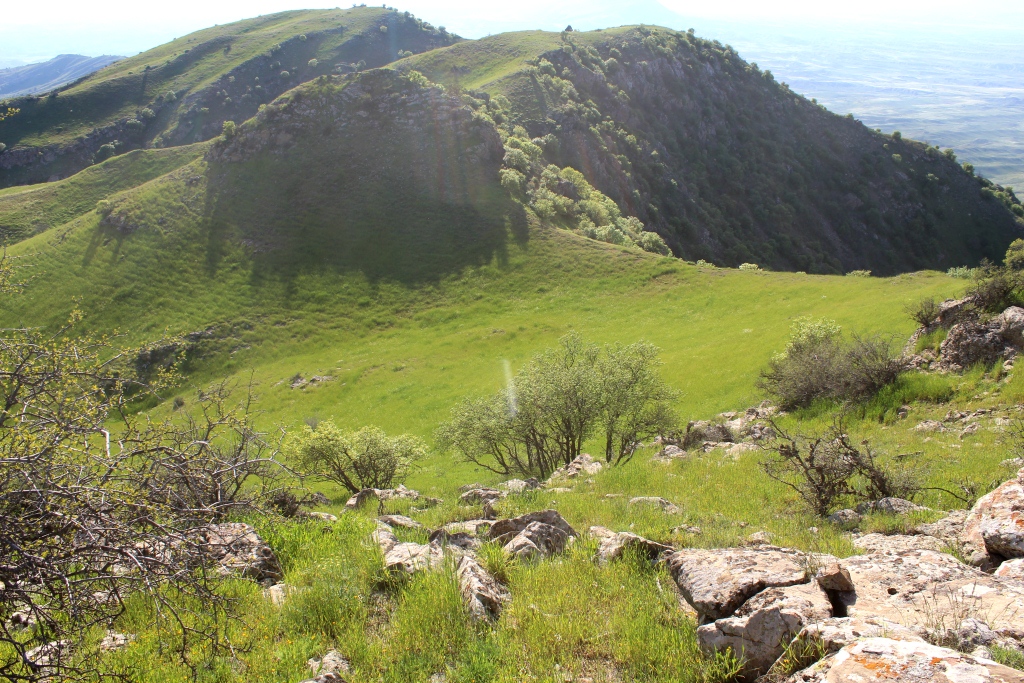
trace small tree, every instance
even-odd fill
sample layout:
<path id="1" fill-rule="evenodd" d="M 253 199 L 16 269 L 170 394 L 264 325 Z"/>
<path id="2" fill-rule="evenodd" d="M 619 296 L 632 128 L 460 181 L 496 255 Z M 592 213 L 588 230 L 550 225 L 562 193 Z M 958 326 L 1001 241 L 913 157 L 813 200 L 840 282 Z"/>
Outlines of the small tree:
<path id="1" fill-rule="evenodd" d="M 314 427 L 306 425 L 298 436 L 294 448 L 299 463 L 307 476 L 340 484 L 353 493 L 368 488 L 389 489 L 403 480 L 412 466 L 426 455 L 426 446 L 418 439 L 408 435 L 390 437 L 377 427 L 366 427 L 354 432 L 343 432 L 330 421 L 322 421 Z"/>
<path id="2" fill-rule="evenodd" d="M 1007 250 L 1004 261 L 1007 268 L 1017 271 L 1024 270 L 1024 239 L 1019 238 L 1011 242 Z"/>

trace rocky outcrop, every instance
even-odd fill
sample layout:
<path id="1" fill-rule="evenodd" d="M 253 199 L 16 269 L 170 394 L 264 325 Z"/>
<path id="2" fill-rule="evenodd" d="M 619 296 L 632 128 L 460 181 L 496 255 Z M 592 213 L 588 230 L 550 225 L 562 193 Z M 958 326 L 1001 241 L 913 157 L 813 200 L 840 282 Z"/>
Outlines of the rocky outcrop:
<path id="1" fill-rule="evenodd" d="M 443 549 L 437 544 L 398 543 L 385 553 L 384 558 L 385 569 L 390 572 L 412 574 L 421 571 L 439 568 L 443 560 Z"/>
<path id="2" fill-rule="evenodd" d="M 861 514 L 866 514 L 870 512 L 875 512 L 896 515 L 905 515 L 913 512 L 924 511 L 929 509 L 905 499 L 890 497 L 863 503 L 857 507 L 857 512 Z"/>
<path id="3" fill-rule="evenodd" d="M 216 562 L 222 573 L 249 578 L 261 582 L 273 583 L 279 581 L 284 574 L 277 557 L 269 546 L 256 532 L 252 526 L 242 523 L 223 523 L 210 525 L 200 532 L 201 550 Z"/>
<path id="4" fill-rule="evenodd" d="M 556 510 L 545 510 L 525 514 L 515 518 L 496 521 L 490 527 L 487 533 L 489 539 L 504 544 L 523 531 L 532 523 L 537 522 L 557 528 L 568 537 L 576 537 L 578 534 Z"/>
<path id="5" fill-rule="evenodd" d="M 460 497 L 460 502 L 467 505 L 483 504 L 486 503 L 492 504 L 505 496 L 507 492 L 492 488 L 475 488 L 462 493 Z"/>
<path id="6" fill-rule="evenodd" d="M 1024 557 L 1024 467 L 1014 479 L 1009 480 L 978 500 L 965 521 L 963 540 L 971 552 L 971 562 L 977 566 L 988 568 L 997 566 L 1004 560 Z"/>
<path id="7" fill-rule="evenodd" d="M 1024 559 L 1016 559 L 1003 562 L 996 570 L 994 576 L 1009 582 L 1013 583 L 1024 590 Z"/>
<path id="8" fill-rule="evenodd" d="M 456 574 L 462 595 L 471 616 L 478 620 L 492 620 L 498 618 L 505 603 L 510 600 L 511 596 L 507 589 L 503 586 L 474 559 L 469 556 L 463 556 L 459 560 L 456 570 Z"/>
<path id="9" fill-rule="evenodd" d="M 1005 667 L 994 662 L 923 642 L 878 637 L 860 640 L 844 647 L 834 656 L 823 660 L 814 666 L 789 678 L 787 683 L 862 683 L 900 681 L 919 683 L 1024 683 L 1024 673 Z"/>
<path id="10" fill-rule="evenodd" d="M 509 493 L 520 493 L 539 489 L 542 486 L 536 478 L 532 477 L 525 480 L 517 479 L 511 479 L 498 484 L 498 488 Z"/>
<path id="11" fill-rule="evenodd" d="M 587 475 L 592 475 L 597 473 L 603 469 L 603 464 L 588 454 L 581 454 L 566 465 L 555 470 L 545 484 L 549 486 L 561 479 L 573 479 L 582 474 Z"/>
<path id="12" fill-rule="evenodd" d="M 99 644 L 99 650 L 102 652 L 113 652 L 125 649 L 137 638 L 132 634 L 125 634 L 110 630 L 108 630 Z"/>
<path id="13" fill-rule="evenodd" d="M 853 538 L 853 545 L 859 549 L 871 553 L 893 553 L 911 550 L 928 550 L 940 552 L 944 550 L 945 546 L 944 542 L 937 538 L 926 535 L 886 535 L 878 533 L 872 533 Z"/>
<path id="14" fill-rule="evenodd" d="M 729 548 L 713 550 L 684 549 L 667 556 L 667 565 L 683 596 L 696 610 L 702 621 L 716 620 L 730 616 L 748 599 L 768 588 L 785 587 L 809 582 L 806 555 L 797 551 L 776 548 L 754 549 Z"/>
<path id="15" fill-rule="evenodd" d="M 698 627 L 697 636 L 701 647 L 707 650 L 718 651 L 730 648 L 744 658 L 744 674 L 749 678 L 765 673 L 783 653 L 787 644 L 809 624 L 828 619 L 832 616 L 832 607 L 825 591 L 816 583 L 806 583 L 786 587 L 768 588 L 746 601 L 733 615 Z"/>
<path id="16" fill-rule="evenodd" d="M 320 659 L 313 658 L 307 661 L 307 665 L 314 677 L 306 680 L 301 683 L 344 683 L 343 674 L 349 673 L 351 667 L 347 659 L 337 650 L 330 650 Z"/>
<path id="17" fill-rule="evenodd" d="M 423 524 L 406 516 L 400 515 L 383 515 L 377 518 L 381 522 L 391 527 L 399 527 L 409 529 L 422 529 L 424 528 Z"/>

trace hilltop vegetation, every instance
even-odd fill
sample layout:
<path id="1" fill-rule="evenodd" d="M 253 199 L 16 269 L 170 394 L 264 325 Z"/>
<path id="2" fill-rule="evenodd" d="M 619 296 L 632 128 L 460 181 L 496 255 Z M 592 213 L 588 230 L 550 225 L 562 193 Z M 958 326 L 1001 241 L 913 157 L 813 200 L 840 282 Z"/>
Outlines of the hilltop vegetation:
<path id="1" fill-rule="evenodd" d="M 22 112 L 4 124 L 0 139 L 8 148 L 0 157 L 0 186 L 41 182 L 53 177 L 64 177 L 108 156 L 141 147 L 175 146 L 207 140 L 219 134 L 224 120 L 243 121 L 285 91 L 317 76 L 381 66 L 402 56 L 449 44 L 457 38 L 406 13 L 362 6 L 344 10 L 310 10 L 282 12 L 199 31 L 133 57 L 118 62 L 46 96 L 14 98 L 4 103 Z"/>

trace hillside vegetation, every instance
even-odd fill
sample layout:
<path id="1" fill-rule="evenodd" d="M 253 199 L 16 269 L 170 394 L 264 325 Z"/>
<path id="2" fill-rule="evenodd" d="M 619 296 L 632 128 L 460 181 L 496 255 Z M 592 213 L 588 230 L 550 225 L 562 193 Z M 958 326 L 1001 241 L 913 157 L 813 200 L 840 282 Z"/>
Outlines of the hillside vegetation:
<path id="1" fill-rule="evenodd" d="M 0 157 L 0 186 L 38 182 L 69 175 L 100 159 L 138 147 L 182 145 L 206 140 L 219 134 L 224 120 L 243 121 L 256 113 L 258 107 L 298 84 L 322 74 L 340 73 L 379 66 L 405 55 L 449 44 L 456 38 L 405 13 L 363 6 L 344 10 L 308 10 L 284 12 L 206 29 L 121 61 L 43 97 L 12 98 L 4 104 L 21 111 L 0 129 L 0 141 L 9 148 Z"/>

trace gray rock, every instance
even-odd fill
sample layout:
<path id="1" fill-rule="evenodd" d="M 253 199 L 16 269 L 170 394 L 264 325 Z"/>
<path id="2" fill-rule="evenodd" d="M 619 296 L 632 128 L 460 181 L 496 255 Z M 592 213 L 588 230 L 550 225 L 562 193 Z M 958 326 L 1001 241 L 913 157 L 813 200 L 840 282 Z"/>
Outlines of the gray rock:
<path id="1" fill-rule="evenodd" d="M 794 641 L 820 644 L 826 653 L 834 653 L 846 646 L 864 638 L 880 637 L 917 642 L 925 642 L 924 638 L 925 632 L 923 628 L 912 629 L 880 617 L 857 618 L 843 617 L 834 617 L 806 625 Z"/>
<path id="2" fill-rule="evenodd" d="M 994 571 L 994 576 L 1017 585 L 1024 590 L 1024 559 L 1007 560 L 1000 564 L 998 568 Z"/>
<path id="3" fill-rule="evenodd" d="M 506 495 L 504 491 L 492 488 L 480 488 L 469 490 L 460 495 L 460 502 L 469 505 L 487 503 L 492 504 Z"/>
<path id="4" fill-rule="evenodd" d="M 681 444 L 683 449 L 688 450 L 708 442 L 734 442 L 735 438 L 729 427 L 723 424 L 709 421 L 693 421 L 688 424 L 686 433 Z"/>
<path id="5" fill-rule="evenodd" d="M 748 679 L 764 674 L 783 653 L 787 645 L 809 624 L 832 617 L 831 603 L 825 593 L 815 582 L 776 588 L 768 588 L 746 601 L 733 616 L 700 626 L 697 631 L 698 641 L 703 650 L 715 652 L 731 648 L 735 654 L 743 659 L 743 677 Z"/>
<path id="6" fill-rule="evenodd" d="M 459 582 L 460 590 L 470 613 L 476 619 L 481 620 L 498 618 L 505 603 L 512 598 L 510 593 L 471 556 L 463 556 L 459 560 L 456 570 L 456 574 Z"/>
<path id="7" fill-rule="evenodd" d="M 378 491 L 376 489 L 368 488 L 358 492 L 349 498 L 344 507 L 350 510 L 361 509 L 371 502 L 379 502 L 380 498 Z"/>
<path id="8" fill-rule="evenodd" d="M 843 526 L 859 524 L 862 519 L 862 515 L 852 509 L 841 509 L 828 516 L 828 521 L 834 524 Z"/>
<path id="9" fill-rule="evenodd" d="M 533 522 L 539 522 L 556 527 L 572 538 L 579 534 L 571 527 L 556 510 L 546 510 L 525 514 L 515 518 L 500 520 L 493 523 L 487 533 L 489 539 L 504 544 L 524 530 Z"/>
<path id="10" fill-rule="evenodd" d="M 856 590 L 849 572 L 837 562 L 830 563 L 818 569 L 814 579 L 823 590 L 828 591 L 846 592 Z"/>
<path id="11" fill-rule="evenodd" d="M 349 673 L 351 668 L 347 659 L 336 650 L 330 650 L 320 659 L 309 659 L 306 664 L 315 676 L 311 678 L 301 683 L 343 683 L 344 679 L 341 674 Z"/>
<path id="12" fill-rule="evenodd" d="M 889 497 L 881 499 L 877 501 L 864 503 L 858 505 L 857 512 L 864 514 L 868 512 L 875 512 L 888 514 L 903 515 L 918 511 L 923 511 L 928 509 L 905 499 Z"/>
<path id="13" fill-rule="evenodd" d="M 283 571 L 274 552 L 250 525 L 242 523 L 211 524 L 200 532 L 200 541 L 203 552 L 212 558 L 218 564 L 220 573 L 245 577 L 258 581 L 279 581 L 283 575 Z"/>
<path id="14" fill-rule="evenodd" d="M 447 548 L 457 548 L 464 551 L 474 551 L 480 546 L 480 542 L 475 536 L 465 532 L 459 532 L 451 533 L 443 528 L 430 533 L 429 542 Z"/>
<path id="15" fill-rule="evenodd" d="M 331 523 L 338 522 L 338 517 L 330 513 L 319 511 L 301 511 L 297 516 L 308 519 Z"/>
<path id="16" fill-rule="evenodd" d="M 467 533 L 471 535 L 485 535 L 494 523 L 494 520 L 478 519 L 470 520 L 452 522 L 444 525 L 444 530 L 451 534 L 460 533 Z"/>
<path id="17" fill-rule="evenodd" d="M 422 529 L 425 527 L 421 523 L 406 516 L 400 515 L 385 515 L 378 517 L 378 520 L 393 528 L 398 527 L 410 529 Z"/>
<path id="18" fill-rule="evenodd" d="M 382 553 L 386 554 L 399 543 L 398 539 L 393 532 L 392 528 L 386 524 L 378 520 L 377 527 L 371 536 L 373 540 L 379 547 Z"/>
<path id="19" fill-rule="evenodd" d="M 688 457 L 689 454 L 685 450 L 674 444 L 669 444 L 656 454 L 655 458 L 663 460 L 681 459 Z"/>
<path id="20" fill-rule="evenodd" d="M 99 645 L 100 652 L 112 652 L 124 649 L 132 642 L 136 639 L 136 635 L 119 633 L 111 630 L 108 630 Z"/>
<path id="21" fill-rule="evenodd" d="M 744 542 L 748 545 L 770 545 L 773 540 L 772 534 L 766 531 L 761 531 L 750 534 Z"/>
<path id="22" fill-rule="evenodd" d="M 998 333 L 1003 339 L 1009 343 L 1019 347 L 1024 345 L 1024 308 L 1014 306 L 1006 309 L 997 319 L 999 326 Z"/>
<path id="23" fill-rule="evenodd" d="M 432 544 L 423 545 L 414 543 L 398 543 L 387 552 L 384 557 L 385 570 L 396 572 L 403 572 L 407 574 L 413 574 L 420 571 L 434 569 L 440 566 L 443 559 L 443 551 L 439 546 Z"/>
<path id="24" fill-rule="evenodd" d="M 941 363 L 944 367 L 958 371 L 972 366 L 978 363 L 992 363 L 1004 356 L 1007 349 L 1007 343 L 999 334 L 999 320 L 987 323 L 966 320 L 953 325 L 940 346 Z"/>
<path id="25" fill-rule="evenodd" d="M 511 493 L 521 493 L 525 491 L 540 489 L 540 481 L 532 477 L 526 480 L 513 479 L 500 483 L 498 487 Z"/>
<path id="26" fill-rule="evenodd" d="M 590 535 L 599 539 L 599 547 L 597 553 L 598 560 L 602 563 L 606 563 L 620 559 L 627 551 L 638 553 L 653 561 L 658 559 L 663 554 L 675 550 L 670 546 L 655 542 L 629 532 L 614 532 L 603 527 L 590 527 Z"/>
<path id="27" fill-rule="evenodd" d="M 559 479 L 566 478 L 570 479 L 575 478 L 582 474 L 592 475 L 598 473 L 603 468 L 603 464 L 588 454 L 581 454 L 568 464 L 555 470 L 549 478 L 546 484 L 550 485 Z"/>
<path id="28" fill-rule="evenodd" d="M 770 587 L 783 587 L 806 583 L 809 579 L 807 572 L 807 557 L 800 552 L 773 548 L 740 549 L 729 548 L 713 550 L 684 549 L 667 556 L 667 565 L 683 596 L 703 619 L 716 620 L 730 616 L 749 598 Z"/>
<path id="29" fill-rule="evenodd" d="M 563 551 L 569 539 L 569 535 L 561 529 L 552 525 L 534 521 L 505 544 L 504 551 L 522 559 L 543 558 Z"/>
<path id="30" fill-rule="evenodd" d="M 294 591 L 294 587 L 284 583 L 278 583 L 263 590 L 264 596 L 270 601 L 272 605 L 279 607 L 284 605 L 288 595 Z"/>
<path id="31" fill-rule="evenodd" d="M 664 498 L 649 496 L 631 498 L 628 504 L 630 506 L 647 505 L 651 505 L 659 507 L 667 514 L 678 514 L 682 510 Z"/>

